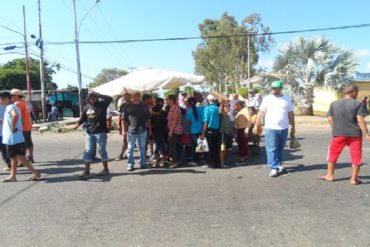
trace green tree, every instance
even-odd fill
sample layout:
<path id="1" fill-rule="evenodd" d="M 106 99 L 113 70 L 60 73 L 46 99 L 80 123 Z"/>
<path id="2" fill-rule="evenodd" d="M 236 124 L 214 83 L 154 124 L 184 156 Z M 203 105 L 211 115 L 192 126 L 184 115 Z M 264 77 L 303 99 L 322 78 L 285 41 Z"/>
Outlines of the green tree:
<path id="1" fill-rule="evenodd" d="M 331 88 L 339 92 L 345 87 L 353 82 L 353 77 L 357 64 L 357 59 L 353 51 L 343 49 L 335 45 L 325 38 L 320 37 L 308 39 L 299 37 L 291 41 L 287 47 L 281 50 L 279 55 L 275 58 L 273 70 L 282 75 L 282 78 L 287 85 L 288 92 L 299 106 L 303 109 L 303 113 L 309 115 L 313 115 L 314 87 L 326 87 Z"/>
<path id="2" fill-rule="evenodd" d="M 118 78 L 127 74 L 129 73 L 125 70 L 121 70 L 117 68 L 104 68 L 106 69 L 102 69 L 102 71 L 96 76 L 94 80 L 90 85 L 89 87 L 93 88 Z"/>
<path id="3" fill-rule="evenodd" d="M 67 84 L 67 87 L 65 89 L 72 92 L 78 92 L 78 87 L 76 86 L 72 86 L 74 85 Z"/>
<path id="4" fill-rule="evenodd" d="M 10 61 L 5 64 L 0 66 L 0 90 L 9 90 L 13 88 L 18 88 L 23 90 L 27 90 L 26 67 L 24 59 L 19 58 Z M 41 89 L 40 78 L 40 74 L 39 61 L 32 58 L 29 59 L 30 68 L 30 72 L 31 88 L 35 90 Z M 52 81 L 52 76 L 55 72 L 55 66 L 51 65 L 45 61 L 44 64 L 44 73 L 45 89 L 49 90 L 53 90 L 58 88 L 57 84 Z"/>
<path id="5" fill-rule="evenodd" d="M 251 34 L 249 37 L 250 61 L 251 77 L 255 72 L 255 67 L 258 62 L 258 52 L 269 52 L 271 46 L 275 44 L 270 35 L 263 35 L 257 36 L 253 34 L 262 33 L 270 33 L 269 27 L 262 24 L 261 16 L 255 13 L 243 19 L 240 26 L 234 17 L 224 13 L 220 19 L 221 20 L 206 19 L 198 26 L 203 40 L 193 52 L 193 57 L 195 61 L 195 69 L 196 73 L 204 75 L 209 83 L 221 92 L 224 90 L 228 81 L 235 81 L 239 82 L 248 75 L 248 34 Z M 212 38 L 217 36 L 221 36 L 218 38 Z"/>
<path id="6" fill-rule="evenodd" d="M 166 95 L 164 96 L 173 95 L 178 95 L 180 93 L 180 89 L 178 88 L 172 88 L 174 89 L 170 89 L 166 90 L 164 94 Z"/>

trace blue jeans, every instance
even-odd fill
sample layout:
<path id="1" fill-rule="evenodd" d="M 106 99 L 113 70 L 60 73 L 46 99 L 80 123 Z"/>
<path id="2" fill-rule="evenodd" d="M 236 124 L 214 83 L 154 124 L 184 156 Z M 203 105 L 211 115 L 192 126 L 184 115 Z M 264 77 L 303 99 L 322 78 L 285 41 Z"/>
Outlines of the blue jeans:
<path id="1" fill-rule="evenodd" d="M 140 163 L 141 167 L 146 167 L 146 147 L 147 135 L 147 131 L 144 131 L 144 132 L 137 134 L 128 133 L 128 151 L 127 155 L 128 161 L 128 167 L 133 167 L 135 163 L 134 158 L 134 149 L 136 141 L 138 141 L 139 150 L 140 158 Z"/>
<path id="2" fill-rule="evenodd" d="M 286 143 L 288 133 L 288 129 L 280 130 L 269 129 L 265 129 L 265 144 L 266 148 L 267 160 L 268 165 L 271 170 L 274 169 L 276 170 L 282 163 L 283 150 Z"/>
<path id="3" fill-rule="evenodd" d="M 95 155 L 96 145 L 98 145 L 98 151 L 100 155 L 103 162 L 109 161 L 108 160 L 108 155 L 106 150 L 107 138 L 107 133 L 103 132 L 104 133 L 98 133 L 92 134 L 86 133 L 86 139 L 84 156 L 83 158 L 85 162 L 91 163 L 93 158 Z"/>

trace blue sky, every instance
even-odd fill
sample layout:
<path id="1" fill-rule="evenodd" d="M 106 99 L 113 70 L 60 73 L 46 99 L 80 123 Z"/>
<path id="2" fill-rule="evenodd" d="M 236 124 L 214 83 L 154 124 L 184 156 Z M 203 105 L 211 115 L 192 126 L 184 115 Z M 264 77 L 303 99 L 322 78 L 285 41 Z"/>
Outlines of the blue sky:
<path id="1" fill-rule="evenodd" d="M 335 0 L 286 1 L 264 0 L 255 1 L 245 0 L 189 0 L 185 1 L 169 0 L 139 0 L 135 1 L 117 0 L 101 0 L 84 20 L 80 30 L 80 40 L 88 41 L 97 40 L 119 40 L 176 37 L 199 36 L 198 24 L 207 18 L 219 19 L 223 13 L 227 12 L 241 22 L 243 18 L 255 12 L 260 13 L 264 24 L 269 26 L 273 32 L 352 25 L 370 23 L 369 13 L 370 1 L 364 0 L 341 1 Z M 97 45 L 81 45 L 80 49 L 81 57 L 81 64 L 84 86 L 88 83 L 104 68 L 115 67 L 125 69 L 148 66 L 192 73 L 194 66 L 192 52 L 201 41 L 197 40 L 184 41 Z M 43 35 L 44 41 L 74 41 L 74 31 L 72 9 L 72 0 L 41 0 Z M 358 72 L 370 72 L 370 27 L 364 28 L 299 34 L 304 37 L 325 36 L 337 45 L 357 51 L 359 59 Z M 23 33 L 22 4 L 26 6 L 27 24 L 28 34 L 34 34 L 38 37 L 38 23 L 37 0 L 14 0 L 3 1 L 0 11 L 0 24 Z M 54 81 L 62 88 L 68 84 L 77 85 L 75 45 L 45 45 L 45 55 L 48 61 L 60 63 L 63 68 L 54 75 Z M 3 49 L 6 43 L 16 43 L 24 41 L 22 36 L 0 27 L 0 64 L 20 56 L 7 54 Z M 298 35 L 275 35 L 276 45 L 269 54 L 261 55 L 259 64 L 264 67 L 269 67 L 280 48 Z M 94 4 L 94 0 L 76 0 L 77 12 L 80 24 L 81 19 Z M 31 44 L 31 53 L 38 53 L 38 48 Z M 16 51 L 25 52 L 21 48 Z"/>

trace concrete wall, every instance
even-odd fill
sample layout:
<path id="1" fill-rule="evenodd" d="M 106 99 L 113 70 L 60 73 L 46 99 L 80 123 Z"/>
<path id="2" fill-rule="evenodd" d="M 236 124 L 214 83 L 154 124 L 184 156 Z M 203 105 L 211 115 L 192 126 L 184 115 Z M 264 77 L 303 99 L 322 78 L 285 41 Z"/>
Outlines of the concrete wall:
<path id="1" fill-rule="evenodd" d="M 315 88 L 314 91 L 314 96 L 315 94 L 313 108 L 315 114 L 320 114 L 318 115 L 326 114 L 329 108 L 331 102 L 332 102 L 338 99 L 338 95 L 337 95 L 336 91 L 333 90 L 328 88 Z"/>
<path id="2" fill-rule="evenodd" d="M 370 81 L 358 81 L 357 83 L 356 81 L 356 85 L 359 87 L 359 91 L 358 100 L 361 101 L 364 96 L 368 96 L 370 99 Z"/>
<path id="3" fill-rule="evenodd" d="M 315 96 L 313 105 L 314 113 L 319 115 L 326 114 L 329 108 L 331 102 L 336 100 L 342 97 L 342 95 L 341 94 L 337 94 L 334 90 L 326 88 L 315 88 L 314 91 Z M 370 81 L 357 81 L 356 84 L 359 88 L 359 94 L 357 100 L 361 101 L 364 96 L 368 96 L 370 99 Z"/>

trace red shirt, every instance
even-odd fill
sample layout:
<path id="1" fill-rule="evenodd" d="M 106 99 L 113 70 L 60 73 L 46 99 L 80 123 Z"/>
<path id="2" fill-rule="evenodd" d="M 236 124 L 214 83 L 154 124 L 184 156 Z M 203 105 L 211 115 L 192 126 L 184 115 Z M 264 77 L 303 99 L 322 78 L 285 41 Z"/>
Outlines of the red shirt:
<path id="1" fill-rule="evenodd" d="M 178 105 L 174 105 L 172 106 L 171 107 L 167 117 L 168 125 L 168 129 L 170 130 L 174 122 L 174 115 L 176 111 L 178 115 L 178 118 L 175 126 L 172 133 L 180 135 L 183 133 L 182 119 L 180 107 Z"/>
<path id="2" fill-rule="evenodd" d="M 30 131 L 32 130 L 32 126 L 31 111 L 30 107 L 27 101 L 23 100 L 24 99 L 19 99 L 14 103 L 19 109 L 21 113 L 21 117 L 22 123 L 23 131 Z"/>

